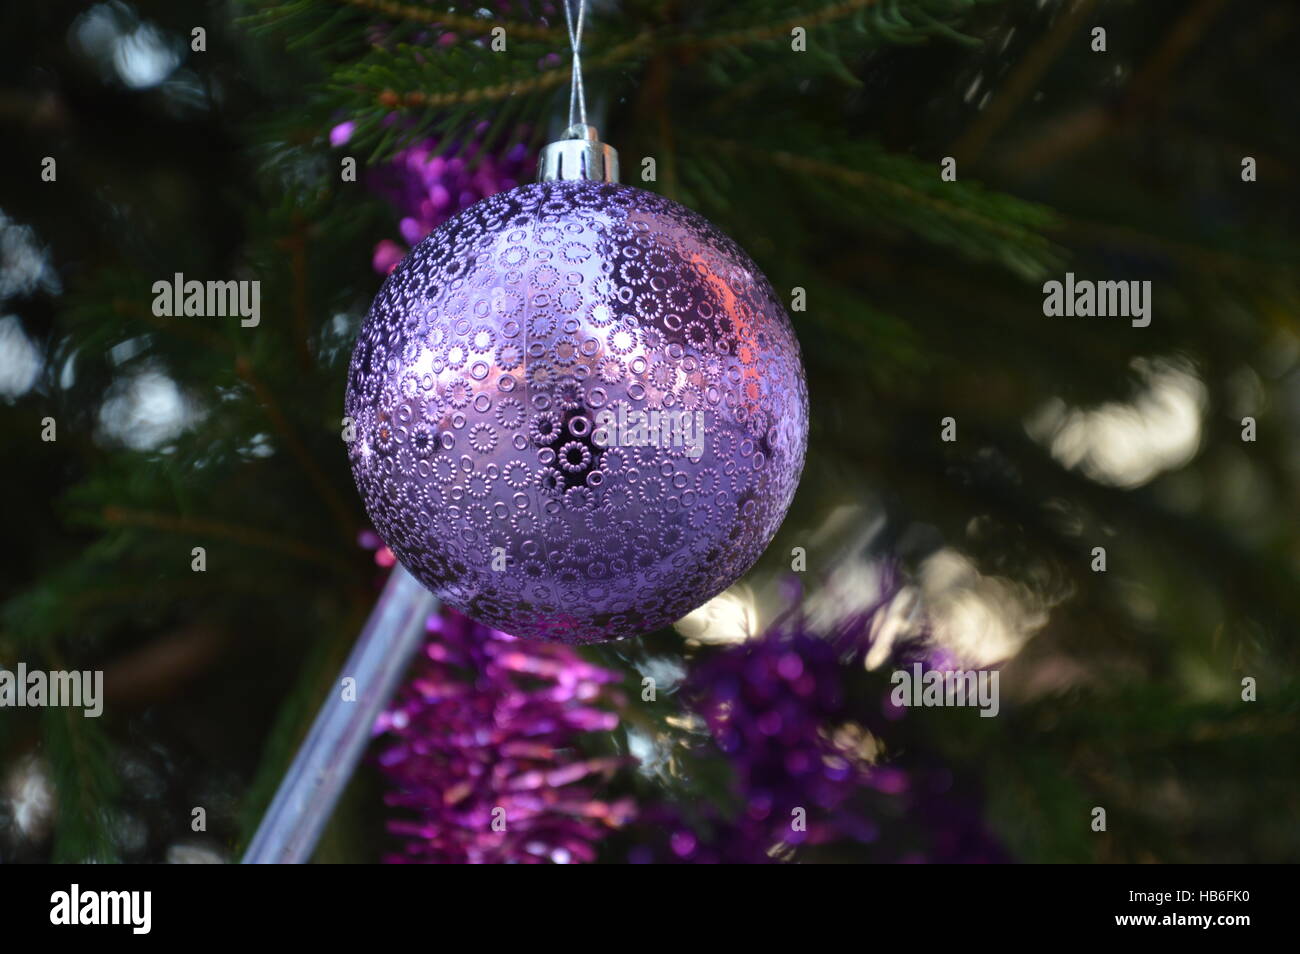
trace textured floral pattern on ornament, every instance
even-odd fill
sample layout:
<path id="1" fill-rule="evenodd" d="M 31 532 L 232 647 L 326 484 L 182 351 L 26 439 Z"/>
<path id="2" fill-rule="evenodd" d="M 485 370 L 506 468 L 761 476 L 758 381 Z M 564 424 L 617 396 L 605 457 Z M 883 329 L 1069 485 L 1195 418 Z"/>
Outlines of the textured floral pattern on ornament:
<path id="1" fill-rule="evenodd" d="M 764 276 L 738 246 L 704 219 L 671 200 L 631 187 L 591 182 L 551 182 L 524 186 L 479 202 L 435 230 L 388 276 L 362 328 L 350 366 L 345 412 L 357 425 L 349 451 L 354 476 L 374 526 L 405 567 L 450 605 L 478 620 L 519 637 L 589 642 L 640 634 L 673 622 L 728 586 L 751 566 L 774 535 L 793 497 L 805 455 L 809 405 L 799 349 L 789 318 Z"/>

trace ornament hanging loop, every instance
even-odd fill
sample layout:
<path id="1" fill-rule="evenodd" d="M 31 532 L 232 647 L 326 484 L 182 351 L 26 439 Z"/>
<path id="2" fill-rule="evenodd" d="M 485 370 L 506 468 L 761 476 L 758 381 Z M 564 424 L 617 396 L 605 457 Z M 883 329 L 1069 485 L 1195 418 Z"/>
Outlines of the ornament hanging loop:
<path id="1" fill-rule="evenodd" d="M 600 141 L 596 128 L 587 124 L 586 103 L 581 60 L 581 43 L 585 14 L 586 0 L 563 0 L 573 60 L 569 107 L 568 127 L 563 138 L 544 147 L 539 155 L 537 181 L 592 181 L 617 183 L 619 174 L 617 150 Z M 577 8 L 576 18 L 572 10 L 575 4 Z"/>
<path id="2" fill-rule="evenodd" d="M 583 84 L 581 57 L 581 41 L 585 16 L 586 0 L 563 0 L 572 56 L 572 68 L 568 127 L 587 126 L 585 91 Z M 578 8 L 576 24 L 571 5 L 576 2 Z"/>

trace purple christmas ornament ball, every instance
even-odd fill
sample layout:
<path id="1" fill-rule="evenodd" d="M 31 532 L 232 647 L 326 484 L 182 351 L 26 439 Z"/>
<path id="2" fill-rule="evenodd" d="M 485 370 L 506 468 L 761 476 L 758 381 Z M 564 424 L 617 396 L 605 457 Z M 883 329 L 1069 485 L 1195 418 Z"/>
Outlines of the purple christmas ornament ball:
<path id="1" fill-rule="evenodd" d="M 354 477 L 375 528 L 405 567 L 444 601 L 472 618 L 518 637 L 582 643 L 637 635 L 671 623 L 730 585 L 752 565 L 776 532 L 796 489 L 806 449 L 809 402 L 799 348 L 788 316 L 765 277 L 737 245 L 700 216 L 666 198 L 627 186 L 593 181 L 550 181 L 516 188 L 480 201 L 431 232 L 388 276 L 364 323 L 351 360 L 345 406 L 355 430 L 348 449 Z"/>

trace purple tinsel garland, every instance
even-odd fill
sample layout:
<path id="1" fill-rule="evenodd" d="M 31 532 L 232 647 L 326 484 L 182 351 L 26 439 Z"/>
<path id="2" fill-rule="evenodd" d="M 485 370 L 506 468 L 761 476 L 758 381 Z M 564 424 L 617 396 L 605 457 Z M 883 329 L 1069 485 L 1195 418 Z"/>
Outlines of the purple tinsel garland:
<path id="1" fill-rule="evenodd" d="M 535 165 L 535 155 L 520 142 L 502 156 L 476 155 L 473 147 L 460 154 L 456 144 L 429 137 L 398 152 L 392 159 L 365 174 L 367 187 L 390 202 L 402 214 L 397 226 L 404 245 L 387 238 L 377 243 L 372 258 L 373 267 L 381 274 L 387 274 L 407 253 L 436 227 L 479 200 L 514 187 L 531 176 Z M 334 127 L 330 135 L 331 146 L 344 145 L 352 135 L 354 123 L 346 122 Z M 474 137 L 481 136 L 488 126 L 485 121 L 475 126 Z"/>
<path id="2" fill-rule="evenodd" d="M 955 792 L 952 772 L 941 763 L 907 758 L 905 762 L 878 761 L 870 739 L 887 739 L 900 716 L 857 704 L 846 694 L 845 678 L 862 664 L 875 611 L 870 611 L 832 638 L 808 631 L 805 620 L 797 616 L 757 637 L 701 661 L 687 680 L 688 704 L 703 717 L 713 742 L 732 767 L 735 810 L 666 805 L 645 810 L 639 820 L 648 832 L 667 831 L 666 840 L 652 836 L 630 853 L 633 862 L 760 863 L 792 859 L 799 848 L 869 845 L 868 858 L 890 862 L 1003 862 L 1009 858 L 985 826 L 976 801 Z M 903 846 L 887 836 L 891 827 L 922 833 L 924 844 Z"/>
<path id="3" fill-rule="evenodd" d="M 609 830 L 625 824 L 634 814 L 631 800 L 601 800 L 601 784 L 627 760 L 616 758 L 584 758 L 576 749 L 582 734 L 615 730 L 619 717 L 607 707 L 622 701 L 611 685 L 620 681 L 618 674 L 586 662 L 565 646 L 518 640 L 449 611 L 430 620 L 423 660 L 375 729 L 397 738 L 380 752 L 378 763 L 392 784 L 385 802 L 411 816 L 389 821 L 389 832 L 405 840 L 403 850 L 384 859 L 396 863 L 588 862 L 594 860 L 597 844 Z"/>

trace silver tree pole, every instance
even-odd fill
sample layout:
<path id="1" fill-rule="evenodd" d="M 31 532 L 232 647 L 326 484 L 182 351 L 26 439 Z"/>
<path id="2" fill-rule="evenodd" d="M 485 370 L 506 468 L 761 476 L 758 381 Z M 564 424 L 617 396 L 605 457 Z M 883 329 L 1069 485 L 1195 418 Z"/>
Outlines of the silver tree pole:
<path id="1" fill-rule="evenodd" d="M 399 565 L 395 567 L 349 657 L 293 761 L 246 852 L 242 863 L 307 863 L 366 746 L 377 717 L 391 697 L 422 640 L 428 616 L 438 609 L 438 601 Z M 342 679 L 355 679 L 355 700 L 344 699 Z"/>

